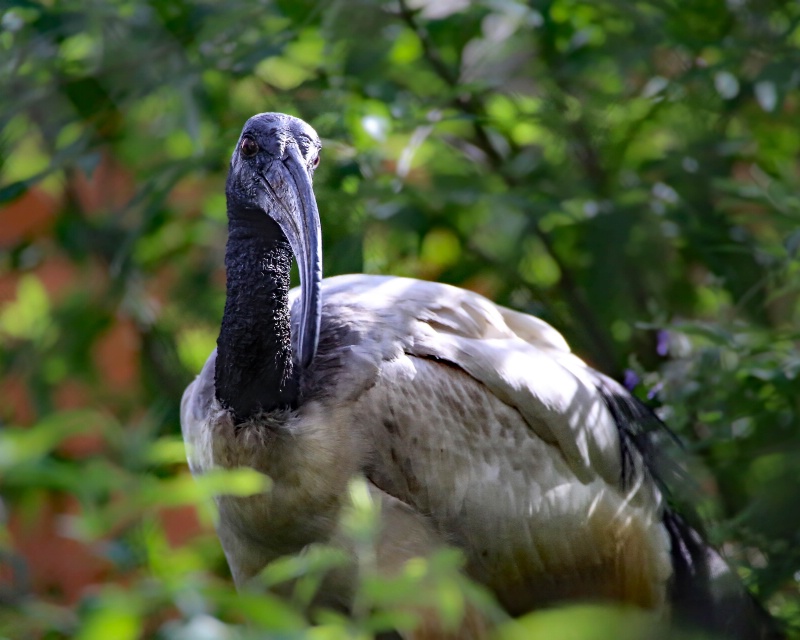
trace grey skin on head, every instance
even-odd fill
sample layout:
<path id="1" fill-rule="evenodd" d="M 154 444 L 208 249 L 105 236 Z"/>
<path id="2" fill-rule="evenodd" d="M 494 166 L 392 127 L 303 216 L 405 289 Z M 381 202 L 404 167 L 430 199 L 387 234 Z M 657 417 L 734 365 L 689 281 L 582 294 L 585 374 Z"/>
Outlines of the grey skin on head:
<path id="1" fill-rule="evenodd" d="M 233 154 L 226 188 L 229 235 L 226 253 L 227 296 L 217 347 L 183 397 L 181 416 L 192 474 L 215 468 L 252 467 L 273 479 L 270 490 L 250 497 L 218 496 L 218 532 L 236 584 L 244 585 L 274 559 L 320 541 L 350 547 L 338 524 L 352 478 L 363 478 L 380 511 L 381 527 L 374 546 L 379 570 L 391 575 L 413 556 L 428 556 L 448 544 L 462 549 L 467 574 L 490 589 L 509 614 L 518 615 L 552 603 L 577 600 L 616 601 L 671 615 L 733 638 L 781 638 L 721 558 L 666 503 L 657 471 L 665 467 L 649 436 L 663 425 L 622 387 L 573 356 L 561 334 L 540 319 L 496 305 L 478 294 L 446 285 L 396 277 L 350 275 L 323 279 L 319 214 L 311 182 L 322 148 L 317 133 L 304 121 L 280 113 L 262 113 L 247 120 Z M 454 636 L 446 636 L 433 612 L 421 610 L 422 624 L 410 637 L 486 638 L 489 624 L 471 608 Z M 334 572 L 323 586 L 317 603 L 348 611 L 356 579 L 355 568 Z M 290 291 L 292 260 L 299 266 L 300 287 Z"/>

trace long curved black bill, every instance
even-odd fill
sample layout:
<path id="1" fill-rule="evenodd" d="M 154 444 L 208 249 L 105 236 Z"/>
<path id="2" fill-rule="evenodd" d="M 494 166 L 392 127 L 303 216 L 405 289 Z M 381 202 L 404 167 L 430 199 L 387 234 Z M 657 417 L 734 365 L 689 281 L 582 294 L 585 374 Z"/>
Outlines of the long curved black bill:
<path id="1" fill-rule="evenodd" d="M 295 352 L 296 364 L 303 368 L 310 367 L 317 350 L 320 329 L 321 309 L 322 252 L 320 221 L 318 209 L 312 187 L 311 179 L 296 145 L 287 145 L 287 158 L 283 162 L 291 177 L 295 187 L 299 208 L 293 221 L 295 228 L 291 230 L 284 229 L 298 263 L 301 293 L 300 301 L 301 314 Z"/>

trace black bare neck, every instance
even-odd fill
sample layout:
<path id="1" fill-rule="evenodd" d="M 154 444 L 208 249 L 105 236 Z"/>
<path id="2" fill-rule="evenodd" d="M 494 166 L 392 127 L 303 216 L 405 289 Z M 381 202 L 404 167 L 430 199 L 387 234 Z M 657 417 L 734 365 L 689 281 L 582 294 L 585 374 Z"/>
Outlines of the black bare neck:
<path id="1" fill-rule="evenodd" d="M 227 296 L 220 334 L 218 338 L 215 377 L 216 396 L 223 406 L 231 410 L 237 423 L 251 419 L 255 414 L 293 406 L 297 398 L 297 384 L 293 374 L 288 297 L 292 252 L 284 234 L 271 218 L 259 211 L 231 216 L 225 262 L 227 273 Z"/>

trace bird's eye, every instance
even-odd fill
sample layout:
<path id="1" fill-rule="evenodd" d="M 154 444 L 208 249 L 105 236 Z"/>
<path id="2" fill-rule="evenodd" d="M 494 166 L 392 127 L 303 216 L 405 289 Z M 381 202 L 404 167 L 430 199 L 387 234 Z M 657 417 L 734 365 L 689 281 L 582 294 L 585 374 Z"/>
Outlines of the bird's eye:
<path id="1" fill-rule="evenodd" d="M 242 155 L 246 157 L 253 157 L 258 153 L 259 149 L 258 145 L 252 138 L 248 137 L 243 137 L 240 147 Z"/>
<path id="2" fill-rule="evenodd" d="M 314 168 L 317 168 L 320 163 L 320 155 L 317 155 L 313 161 L 313 163 L 312 163 Z"/>

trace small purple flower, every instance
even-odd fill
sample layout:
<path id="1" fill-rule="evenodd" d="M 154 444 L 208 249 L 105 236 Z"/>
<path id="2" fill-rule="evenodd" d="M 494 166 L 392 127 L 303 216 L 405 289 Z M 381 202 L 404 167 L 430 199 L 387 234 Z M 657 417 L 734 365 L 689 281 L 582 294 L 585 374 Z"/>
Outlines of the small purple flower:
<path id="1" fill-rule="evenodd" d="M 669 347 L 670 337 L 668 331 L 662 329 L 657 332 L 657 338 L 656 351 L 658 355 L 663 357 L 667 356 L 669 352 Z"/>
<path id="2" fill-rule="evenodd" d="M 624 372 L 623 381 L 623 385 L 627 390 L 632 391 L 641 381 L 639 376 L 631 369 L 626 369 Z"/>

